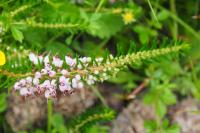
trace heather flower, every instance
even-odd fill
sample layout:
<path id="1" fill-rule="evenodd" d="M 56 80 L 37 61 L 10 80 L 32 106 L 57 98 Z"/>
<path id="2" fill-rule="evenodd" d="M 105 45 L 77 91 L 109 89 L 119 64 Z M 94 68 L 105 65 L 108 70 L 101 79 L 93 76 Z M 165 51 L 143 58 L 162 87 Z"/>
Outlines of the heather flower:
<path id="1" fill-rule="evenodd" d="M 61 66 L 62 68 L 63 62 L 60 58 L 56 57 L 53 57 L 53 61 L 52 64 L 55 64 L 53 65 L 60 68 Z"/>
<path id="2" fill-rule="evenodd" d="M 35 74 L 35 78 L 39 78 L 37 79 L 41 78 L 42 74 L 40 72 L 36 72 Z"/>
<path id="3" fill-rule="evenodd" d="M 52 65 L 51 67 L 50 63 L 46 63 L 48 64 L 45 64 L 45 70 L 47 70 L 47 72 L 52 70 Z"/>
<path id="4" fill-rule="evenodd" d="M 42 69 L 41 72 L 42 75 L 46 75 L 47 74 L 47 70 L 46 69 Z"/>
<path id="5" fill-rule="evenodd" d="M 44 62 L 45 64 L 49 63 L 49 56 L 48 55 L 44 57 Z"/>
<path id="6" fill-rule="evenodd" d="M 65 60 L 68 65 L 72 67 L 73 66 L 76 64 L 76 60 L 71 58 L 72 57 L 66 56 L 65 55 Z"/>
<path id="7" fill-rule="evenodd" d="M 66 77 L 62 76 L 59 78 L 59 88 L 61 92 L 66 92 L 71 90 L 72 89 L 70 85 L 69 78 L 64 78 Z"/>
<path id="8" fill-rule="evenodd" d="M 33 81 L 34 86 L 35 85 L 39 85 L 39 79 L 38 78 L 34 78 Z"/>
<path id="9" fill-rule="evenodd" d="M 81 76 L 80 75 L 76 75 L 75 78 L 76 80 L 80 80 L 81 78 Z"/>
<path id="10" fill-rule="evenodd" d="M 26 96 L 30 93 L 29 92 L 27 88 L 21 88 L 20 91 L 20 95 L 22 96 Z"/>
<path id="11" fill-rule="evenodd" d="M 16 82 L 14 85 L 14 90 L 19 90 L 21 87 L 19 82 Z"/>
<path id="12" fill-rule="evenodd" d="M 29 56 L 30 61 L 34 63 L 33 64 L 37 65 L 38 63 L 38 58 L 34 53 L 30 53 Z"/>
<path id="13" fill-rule="evenodd" d="M 56 72 L 51 70 L 52 71 L 48 71 L 49 78 L 50 77 L 54 77 L 56 74 Z"/>
<path id="14" fill-rule="evenodd" d="M 81 64 L 78 64 L 77 68 L 80 69 L 82 69 L 83 68 Z"/>
<path id="15" fill-rule="evenodd" d="M 34 78 L 31 77 L 27 77 L 26 80 L 27 83 L 32 83 L 32 79 Z"/>
<path id="16" fill-rule="evenodd" d="M 68 71 L 64 69 L 62 71 L 61 69 L 61 74 L 65 76 L 68 74 Z"/>
<path id="17" fill-rule="evenodd" d="M 38 55 L 39 62 L 42 63 L 44 58 L 41 54 L 39 57 Z"/>

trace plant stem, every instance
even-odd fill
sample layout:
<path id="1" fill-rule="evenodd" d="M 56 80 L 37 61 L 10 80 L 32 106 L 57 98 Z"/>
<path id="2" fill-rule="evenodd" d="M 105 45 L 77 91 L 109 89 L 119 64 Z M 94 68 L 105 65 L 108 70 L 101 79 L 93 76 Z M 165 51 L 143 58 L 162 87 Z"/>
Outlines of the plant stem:
<path id="1" fill-rule="evenodd" d="M 190 32 L 193 36 L 199 40 L 200 40 L 200 37 L 198 33 L 191 27 L 181 19 L 170 11 L 159 5 L 156 5 L 154 2 L 153 4 L 159 8 L 159 9 L 164 10 L 169 14 L 169 16 L 181 25 L 187 30 L 189 31 L 187 32 Z"/>
<path id="2" fill-rule="evenodd" d="M 91 86 L 92 91 L 95 93 L 105 107 L 108 107 L 108 105 L 105 99 L 99 91 L 96 86 Z"/>
<path id="3" fill-rule="evenodd" d="M 154 17 L 157 22 L 159 23 L 157 18 L 156 15 L 156 14 L 151 4 L 150 0 L 147 0 L 149 6 Z"/>
<path id="4" fill-rule="evenodd" d="M 96 14 L 99 10 L 100 10 L 102 6 L 105 1 L 106 0 L 100 0 L 100 1 L 95 11 Z"/>
<path id="5" fill-rule="evenodd" d="M 200 1 L 196 1 L 196 2 L 195 6 L 196 4 L 195 11 L 195 15 L 198 15 L 199 9 L 199 5 L 200 7 L 199 2 Z M 196 19 L 195 23 L 195 27 L 198 28 L 197 25 L 198 27 L 198 19 Z"/>
<path id="6" fill-rule="evenodd" d="M 172 23 L 171 31 L 174 39 L 176 40 L 178 33 L 178 25 L 176 21 L 174 20 Z M 176 7 L 175 0 L 170 0 L 170 9 L 173 14 L 177 16 Z"/>
<path id="7" fill-rule="evenodd" d="M 141 84 L 130 93 L 127 97 L 128 100 L 133 99 L 135 98 L 137 94 L 141 92 L 147 85 L 149 83 L 149 79 L 145 79 Z"/>
<path id="8" fill-rule="evenodd" d="M 51 121 L 52 113 L 52 100 L 48 99 L 47 104 L 48 108 L 47 106 L 48 111 L 47 109 L 48 113 L 47 111 L 48 115 L 47 113 L 48 116 L 46 117 L 48 118 L 47 125 L 47 133 L 51 133 L 51 123 L 52 119 Z"/>

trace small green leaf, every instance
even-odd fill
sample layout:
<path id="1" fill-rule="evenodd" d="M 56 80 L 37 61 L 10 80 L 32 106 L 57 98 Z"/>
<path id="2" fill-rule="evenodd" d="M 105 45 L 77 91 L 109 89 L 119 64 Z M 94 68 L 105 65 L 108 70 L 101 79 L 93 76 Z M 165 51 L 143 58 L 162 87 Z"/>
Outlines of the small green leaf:
<path id="1" fill-rule="evenodd" d="M 156 130 L 158 125 L 157 125 L 156 121 L 148 120 L 147 119 L 144 123 L 144 127 L 145 127 L 147 133 L 152 133 Z"/>
<path id="2" fill-rule="evenodd" d="M 13 27 L 11 28 L 12 36 L 13 36 L 15 40 L 20 41 L 18 42 L 22 43 L 22 41 L 24 38 L 23 34 L 20 30 L 15 27 Z"/>
<path id="3" fill-rule="evenodd" d="M 167 105 L 171 105 L 176 103 L 176 97 L 173 93 L 172 91 L 167 88 L 165 88 L 169 90 L 166 90 L 163 94 L 162 96 L 161 94 L 162 101 Z"/>
<path id="4" fill-rule="evenodd" d="M 166 129 L 165 130 L 166 133 L 180 133 L 180 127 L 176 124 L 175 124 L 171 126 Z"/>
<path id="5" fill-rule="evenodd" d="M 156 112 L 161 119 L 166 113 L 167 111 L 167 109 L 165 105 L 162 101 L 157 101 L 157 104 L 155 105 L 156 107 Z"/>
<path id="6" fill-rule="evenodd" d="M 64 120 L 61 114 L 54 114 L 52 118 L 52 124 L 55 128 L 59 128 L 64 124 Z"/>
<path id="7" fill-rule="evenodd" d="M 159 21 L 163 21 L 167 19 L 169 17 L 169 13 L 167 11 L 163 10 L 161 11 L 157 14 L 157 17 Z"/>
<path id="8" fill-rule="evenodd" d="M 0 96 L 0 113 L 6 110 L 7 106 L 6 97 L 6 93 L 1 93 Z"/>

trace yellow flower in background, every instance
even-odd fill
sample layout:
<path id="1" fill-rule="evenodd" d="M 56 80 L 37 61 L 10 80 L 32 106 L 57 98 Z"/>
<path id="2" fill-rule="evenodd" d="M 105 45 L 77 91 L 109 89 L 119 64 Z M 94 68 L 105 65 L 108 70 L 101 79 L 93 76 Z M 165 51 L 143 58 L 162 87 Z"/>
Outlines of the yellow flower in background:
<path id="1" fill-rule="evenodd" d="M 127 24 L 134 22 L 135 20 L 132 12 L 128 11 L 126 12 L 122 15 L 124 23 Z"/>
<path id="2" fill-rule="evenodd" d="M 6 60 L 4 52 L 0 51 L 0 66 L 4 65 L 6 62 Z"/>
<path id="3" fill-rule="evenodd" d="M 112 13 L 117 14 L 122 12 L 123 10 L 120 8 L 116 8 L 112 10 Z"/>

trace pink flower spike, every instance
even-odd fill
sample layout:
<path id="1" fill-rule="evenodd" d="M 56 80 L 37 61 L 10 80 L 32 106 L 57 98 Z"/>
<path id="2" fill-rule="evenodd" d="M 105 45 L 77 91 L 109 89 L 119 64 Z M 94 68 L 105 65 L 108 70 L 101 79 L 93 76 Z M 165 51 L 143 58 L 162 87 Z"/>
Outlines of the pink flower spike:
<path id="1" fill-rule="evenodd" d="M 65 55 L 65 60 L 68 65 L 72 67 L 73 66 L 76 64 L 76 60 L 71 58 L 72 57 L 66 56 Z"/>
<path id="2" fill-rule="evenodd" d="M 54 77 L 56 74 L 56 72 L 54 71 L 49 71 L 48 73 L 49 77 Z"/>
<path id="3" fill-rule="evenodd" d="M 39 85 L 39 79 L 38 78 L 34 78 L 33 81 L 34 86 L 35 85 Z"/>
<path id="4" fill-rule="evenodd" d="M 61 69 L 61 74 L 66 76 L 68 73 L 68 71 L 64 69 L 62 71 Z"/>
<path id="5" fill-rule="evenodd" d="M 35 78 L 39 78 L 38 79 L 42 77 L 40 76 L 42 76 L 40 72 L 36 72 L 35 74 Z"/>
<path id="6" fill-rule="evenodd" d="M 84 87 L 83 83 L 81 82 L 78 83 L 78 88 L 81 89 Z"/>
<path id="7" fill-rule="evenodd" d="M 39 62 L 42 63 L 44 58 L 41 54 L 38 58 L 39 58 Z"/>
<path id="8" fill-rule="evenodd" d="M 26 80 L 25 79 L 21 79 L 19 82 L 21 86 L 24 86 L 26 84 Z"/>
<path id="9" fill-rule="evenodd" d="M 14 85 L 14 90 L 18 90 L 22 87 L 20 87 L 20 83 L 18 82 L 17 81 Z"/>
<path id="10" fill-rule="evenodd" d="M 54 78 L 51 82 L 52 87 L 53 86 L 56 86 L 56 80 Z"/>
<path id="11" fill-rule="evenodd" d="M 42 85 L 42 87 L 48 88 L 52 85 L 50 85 L 50 81 L 49 80 L 45 80 Z"/>
<path id="12" fill-rule="evenodd" d="M 81 76 L 79 75 L 77 75 L 75 76 L 76 80 L 80 80 L 81 78 Z"/>
<path id="13" fill-rule="evenodd" d="M 60 58 L 56 57 L 53 57 L 53 62 L 51 63 L 55 64 L 53 65 L 60 68 L 61 66 L 62 68 L 63 62 Z"/>
<path id="14" fill-rule="evenodd" d="M 45 64 L 45 69 L 48 71 L 52 70 L 52 65 L 51 67 L 50 63 L 46 63 L 48 64 Z"/>
<path id="15" fill-rule="evenodd" d="M 27 88 L 21 88 L 20 91 L 20 95 L 22 96 L 26 96 L 30 93 L 29 92 Z"/>
<path id="16" fill-rule="evenodd" d="M 49 63 L 49 56 L 48 55 L 44 57 L 44 62 L 45 64 Z"/>
<path id="17" fill-rule="evenodd" d="M 50 92 L 51 94 L 50 90 L 46 90 L 45 92 L 45 96 L 47 99 L 50 98 Z"/>
<path id="18" fill-rule="evenodd" d="M 42 75 L 46 75 L 47 74 L 47 70 L 46 69 L 42 69 L 41 72 Z"/>
<path id="19" fill-rule="evenodd" d="M 38 63 L 38 58 L 34 53 L 30 53 L 29 56 L 30 61 L 37 65 Z"/>
<path id="20" fill-rule="evenodd" d="M 63 76 L 62 76 L 59 78 L 59 82 L 65 82 L 66 80 L 67 79 Z"/>
<path id="21" fill-rule="evenodd" d="M 33 81 L 32 77 L 27 77 L 26 80 L 27 83 L 32 83 L 32 79 Z"/>

